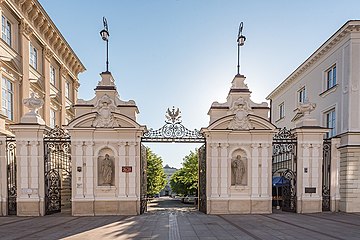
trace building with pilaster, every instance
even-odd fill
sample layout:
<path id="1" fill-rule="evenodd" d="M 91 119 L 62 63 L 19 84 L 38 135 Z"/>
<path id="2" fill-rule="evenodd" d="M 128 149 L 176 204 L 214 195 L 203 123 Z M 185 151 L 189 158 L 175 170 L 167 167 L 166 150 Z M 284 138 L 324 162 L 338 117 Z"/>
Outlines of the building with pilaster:
<path id="1" fill-rule="evenodd" d="M 360 83 L 360 20 L 350 20 L 339 29 L 275 89 L 267 97 L 271 104 L 271 122 L 280 128 L 284 127 L 291 129 L 304 118 L 304 114 L 299 111 L 299 106 L 305 103 L 310 104 L 313 111 L 309 111 L 309 118 L 317 120 L 319 125 L 331 129 L 323 138 L 340 138 L 338 149 L 340 153 L 340 161 L 337 170 L 333 171 L 331 180 L 333 183 L 340 179 L 340 196 L 334 196 L 339 199 L 339 210 L 349 212 L 360 212 L 360 188 L 359 184 L 360 176 L 360 111 L 359 107 L 360 101 L 359 87 Z"/>
<path id="2" fill-rule="evenodd" d="M 1 108 L 0 115 L 0 132 L 10 136 L 9 125 L 19 122 L 21 117 L 29 110 L 22 103 L 22 99 L 27 98 L 33 93 L 37 97 L 44 100 L 44 107 L 38 111 L 40 115 L 45 121 L 46 125 L 52 127 L 66 125 L 74 116 L 74 111 L 71 106 L 76 102 L 79 85 L 78 74 L 84 71 L 85 67 L 37 0 L 0 0 L 0 8 L 2 28 L 0 43 L 0 65 L 1 87 L 0 96 L 1 100 L 0 104 Z"/>

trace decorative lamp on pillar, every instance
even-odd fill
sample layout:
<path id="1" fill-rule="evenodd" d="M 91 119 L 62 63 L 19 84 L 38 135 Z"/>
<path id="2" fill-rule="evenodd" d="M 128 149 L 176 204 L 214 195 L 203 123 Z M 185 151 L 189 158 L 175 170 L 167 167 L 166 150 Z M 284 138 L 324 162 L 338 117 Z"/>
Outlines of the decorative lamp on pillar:
<path id="1" fill-rule="evenodd" d="M 109 71 L 109 65 L 108 56 L 109 50 L 108 52 L 109 47 L 109 43 L 108 38 L 109 40 L 109 34 L 107 21 L 105 17 L 103 17 L 103 21 L 104 29 L 100 31 L 100 34 L 102 38 L 102 40 L 106 41 L 106 73 L 110 72 Z"/>
<path id="2" fill-rule="evenodd" d="M 239 26 L 238 36 L 237 40 L 238 46 L 238 60 L 237 71 L 237 75 L 240 75 L 240 47 L 243 46 L 246 40 L 246 37 L 242 35 L 243 26 L 243 22 L 241 22 Z"/>

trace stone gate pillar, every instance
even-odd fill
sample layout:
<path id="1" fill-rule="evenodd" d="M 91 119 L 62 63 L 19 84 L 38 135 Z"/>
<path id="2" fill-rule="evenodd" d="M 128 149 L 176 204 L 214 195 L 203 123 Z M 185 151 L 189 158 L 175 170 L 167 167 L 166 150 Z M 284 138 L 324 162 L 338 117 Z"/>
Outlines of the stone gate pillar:
<path id="1" fill-rule="evenodd" d="M 95 90 L 95 98 L 86 101 L 79 98 L 75 106 L 75 117 L 66 128 L 71 136 L 72 150 L 72 214 L 78 216 L 109 215 L 133 215 L 140 214 L 140 149 L 141 137 L 145 128 L 136 122 L 136 117 L 138 110 L 134 100 L 124 101 L 120 99 L 114 81 L 110 72 L 104 72 Z"/>
<path id="2" fill-rule="evenodd" d="M 232 86 L 227 98 L 227 102 L 223 103 L 214 102 L 209 110 L 210 120 L 209 127 L 201 129 L 205 135 L 207 146 L 206 173 L 207 185 L 207 214 L 213 214 L 272 213 L 272 176 L 271 172 L 272 152 L 272 140 L 273 136 L 277 130 L 267 119 L 269 109 L 267 103 L 257 104 L 251 101 L 250 96 L 251 93 L 244 82 L 245 77 L 241 75 L 236 75 L 232 82 Z"/>
<path id="3" fill-rule="evenodd" d="M 42 106 L 43 100 L 35 98 L 33 94 L 31 97 L 23 101 L 24 105 L 30 109 L 30 112 L 26 113 L 21 119 L 19 124 L 9 126 L 15 134 L 16 144 L 17 178 L 17 216 L 43 216 L 45 213 L 44 194 L 44 153 L 43 138 L 45 130 L 45 121 L 37 114 L 37 110 Z"/>
<path id="4" fill-rule="evenodd" d="M 296 171 L 297 177 L 296 187 L 297 201 L 297 213 L 313 213 L 322 211 L 322 174 L 323 152 L 323 142 L 324 136 L 329 130 L 329 129 L 318 126 L 317 120 L 308 118 L 310 111 L 315 109 L 315 104 L 308 103 L 299 106 L 299 113 L 304 115 L 296 124 L 294 131 L 297 138 L 297 167 Z M 311 106 L 310 108 L 306 108 L 306 106 Z"/>
<path id="5" fill-rule="evenodd" d="M 2 216 L 6 216 L 7 214 L 7 204 L 8 200 L 7 197 L 8 193 L 7 182 L 7 160 L 6 141 L 6 135 L 0 135 L 0 185 L 0 215 Z"/>

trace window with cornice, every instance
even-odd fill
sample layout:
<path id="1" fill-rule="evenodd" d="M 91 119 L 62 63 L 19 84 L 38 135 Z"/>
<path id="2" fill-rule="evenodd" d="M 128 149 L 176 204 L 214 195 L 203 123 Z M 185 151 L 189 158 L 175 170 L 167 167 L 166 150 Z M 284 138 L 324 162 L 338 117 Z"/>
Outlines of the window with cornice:
<path id="1" fill-rule="evenodd" d="M 2 112 L 6 117 L 7 115 L 8 119 L 13 120 L 13 94 L 14 96 L 13 87 L 13 83 L 8 79 L 4 77 L 2 77 Z"/>
<path id="2" fill-rule="evenodd" d="M 326 71 L 326 90 L 327 90 L 333 87 L 337 84 L 336 77 L 336 65 L 333 66 L 329 69 Z"/>
<path id="3" fill-rule="evenodd" d="M 65 83 L 65 97 L 69 99 L 70 99 L 70 84 L 67 80 Z"/>
<path id="4" fill-rule="evenodd" d="M 37 69 L 38 52 L 38 51 L 30 42 L 30 51 L 29 49 L 30 55 L 30 60 L 29 58 L 30 62 L 29 60 L 31 66 L 35 69 Z"/>
<path id="5" fill-rule="evenodd" d="M 12 27 L 10 22 L 3 14 L 2 17 L 2 38 L 10 47 L 12 44 Z"/>
<path id="6" fill-rule="evenodd" d="M 50 83 L 55 86 L 56 82 L 56 72 L 55 68 L 51 65 L 50 66 Z"/>

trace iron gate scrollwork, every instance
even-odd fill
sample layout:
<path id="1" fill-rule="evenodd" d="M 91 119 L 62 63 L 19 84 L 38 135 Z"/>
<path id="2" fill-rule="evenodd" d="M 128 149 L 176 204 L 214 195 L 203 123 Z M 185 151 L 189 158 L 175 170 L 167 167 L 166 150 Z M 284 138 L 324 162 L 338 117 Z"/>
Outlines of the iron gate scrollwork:
<path id="1" fill-rule="evenodd" d="M 281 180 L 275 188 L 281 188 L 281 194 L 282 210 L 285 211 L 296 212 L 296 186 L 297 152 L 297 138 L 289 129 L 283 128 L 274 136 L 273 141 L 272 169 L 273 177 L 277 175 Z"/>
<path id="2" fill-rule="evenodd" d="M 8 203 L 7 212 L 8 215 L 16 215 L 17 213 L 17 201 L 16 203 L 17 195 L 17 187 L 16 183 L 17 179 L 16 176 L 17 172 L 16 157 L 16 143 L 15 138 L 10 137 L 6 139 L 6 148 L 7 170 L 7 199 Z"/>
<path id="3" fill-rule="evenodd" d="M 322 175 L 322 211 L 330 211 L 330 186 L 331 174 L 330 170 L 331 164 L 331 139 L 325 139 L 323 143 L 323 154 Z"/>
<path id="4" fill-rule="evenodd" d="M 146 172 L 147 166 L 147 162 L 146 147 L 142 144 L 141 143 L 140 150 L 140 214 L 142 214 L 147 211 L 147 176 Z"/>
<path id="5" fill-rule="evenodd" d="M 206 143 L 199 148 L 198 152 L 199 174 L 198 172 L 199 178 L 199 182 L 198 186 L 199 190 L 198 189 L 199 193 L 198 195 L 199 199 L 198 207 L 200 212 L 207 213 L 207 208 L 206 189 Z"/>
<path id="6" fill-rule="evenodd" d="M 45 188 L 45 213 L 50 214 L 58 212 L 61 212 L 62 209 L 71 207 L 71 143 L 69 134 L 57 126 L 55 128 L 47 132 L 44 137 L 44 156 Z"/>

